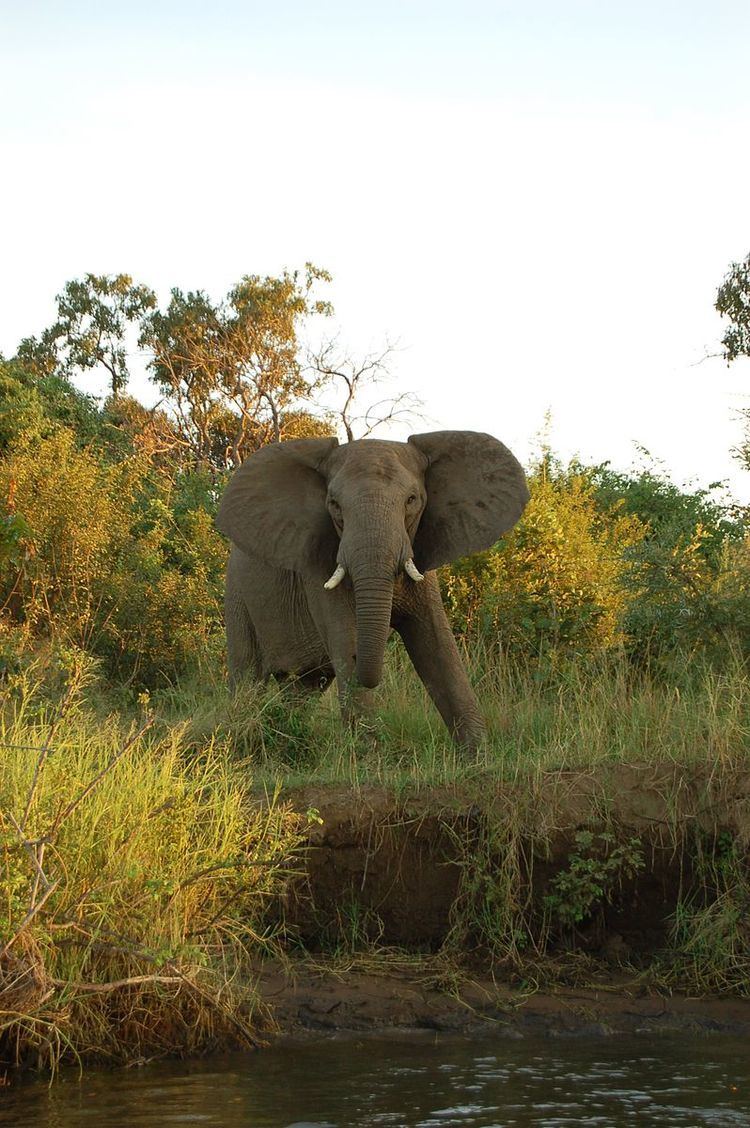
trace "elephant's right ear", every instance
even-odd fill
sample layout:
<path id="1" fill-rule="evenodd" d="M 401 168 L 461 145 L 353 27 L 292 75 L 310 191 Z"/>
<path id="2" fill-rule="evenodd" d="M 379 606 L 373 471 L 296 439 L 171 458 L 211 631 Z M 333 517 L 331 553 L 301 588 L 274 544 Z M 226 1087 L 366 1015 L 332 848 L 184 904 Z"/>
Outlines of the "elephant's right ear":
<path id="1" fill-rule="evenodd" d="M 216 520 L 217 527 L 241 549 L 280 568 L 306 573 L 334 568 L 338 548 L 338 539 L 326 507 L 327 484 L 322 466 L 339 441 L 334 438 L 318 438 L 276 443 L 262 448 L 247 458 L 231 479 L 224 493 Z"/>

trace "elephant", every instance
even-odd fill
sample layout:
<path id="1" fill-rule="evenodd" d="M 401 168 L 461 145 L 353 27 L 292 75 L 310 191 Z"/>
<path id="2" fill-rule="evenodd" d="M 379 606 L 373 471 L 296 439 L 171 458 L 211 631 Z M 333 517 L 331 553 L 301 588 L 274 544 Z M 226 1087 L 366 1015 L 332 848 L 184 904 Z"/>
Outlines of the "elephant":
<path id="1" fill-rule="evenodd" d="M 392 628 L 399 633 L 412 662 L 456 744 L 472 751 L 484 740 L 484 723 L 444 609 L 435 568 L 487 548 L 519 520 L 529 497 L 523 469 L 508 448 L 487 433 L 447 430 L 413 435 L 405 442 L 365 438 L 340 444 L 335 437 L 308 438 L 271 444 L 250 455 L 233 475 L 223 495 L 215 524 L 232 541 L 226 576 L 225 617 L 230 686 L 249 676 L 256 680 L 291 677 L 304 689 L 323 689 L 336 678 L 342 715 L 351 723 L 368 707 L 370 693 L 381 681 L 386 643 Z"/>

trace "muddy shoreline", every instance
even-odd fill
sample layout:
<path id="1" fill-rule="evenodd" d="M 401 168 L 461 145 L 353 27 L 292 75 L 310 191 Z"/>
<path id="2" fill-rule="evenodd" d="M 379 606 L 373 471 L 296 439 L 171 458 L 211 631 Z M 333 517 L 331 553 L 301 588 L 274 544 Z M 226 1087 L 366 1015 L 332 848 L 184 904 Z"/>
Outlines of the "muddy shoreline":
<path id="1" fill-rule="evenodd" d="M 667 996 L 639 989 L 636 983 L 623 981 L 581 988 L 561 987 L 552 991 L 521 990 L 486 978 L 468 978 L 447 993 L 409 969 L 370 972 L 357 968 L 333 968 L 304 961 L 290 964 L 268 964 L 260 973 L 257 989 L 270 1017 L 264 1034 L 270 1042 L 343 1036 L 415 1032 L 472 1037 L 487 1034 L 503 1037 L 607 1037 L 622 1034 L 728 1034 L 750 1037 L 750 999 L 711 997 Z"/>

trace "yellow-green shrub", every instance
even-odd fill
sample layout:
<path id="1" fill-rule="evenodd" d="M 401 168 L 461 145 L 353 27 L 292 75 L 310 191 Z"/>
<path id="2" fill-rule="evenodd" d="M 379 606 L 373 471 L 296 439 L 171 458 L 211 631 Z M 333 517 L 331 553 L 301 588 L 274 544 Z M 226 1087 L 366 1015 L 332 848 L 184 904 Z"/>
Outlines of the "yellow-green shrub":
<path id="1" fill-rule="evenodd" d="M 521 522 L 494 548 L 443 570 L 442 581 L 447 607 L 455 627 L 465 635 L 482 637 L 487 642 L 515 648 L 516 653 L 535 654 L 549 649 L 579 653 L 611 648 L 623 640 L 622 621 L 627 598 L 626 578 L 631 568 L 627 551 L 643 537 L 644 527 L 636 517 L 615 513 L 603 516 L 597 505 L 593 490 L 584 474 L 573 473 L 551 476 L 543 466 L 530 479 L 531 498 Z"/>
<path id="2" fill-rule="evenodd" d="M 119 463 L 108 462 L 96 448 L 77 448 L 73 433 L 60 427 L 48 438 L 22 438 L 0 463 L 0 496 L 23 534 L 0 564 L 0 584 L 7 619 L 33 637 L 52 637 L 104 659 L 109 671 L 148 684 L 197 668 L 208 654 L 214 661 L 221 643 L 221 587 L 226 547 L 212 523 L 212 497 L 208 484 L 182 472 L 172 476 L 135 455 Z"/>
<path id="3" fill-rule="evenodd" d="M 112 670 L 134 674 L 139 682 L 153 684 L 163 676 L 173 680 L 188 671 L 201 670 L 206 662 L 216 665 L 223 647 L 222 600 L 226 544 L 214 528 L 212 517 L 202 498 L 191 496 L 187 481 L 151 474 L 150 496 L 141 499 L 137 525 L 118 568 L 111 578 L 115 610 L 103 627 L 100 645 L 107 652 Z"/>
<path id="4" fill-rule="evenodd" d="M 11 589 L 25 625 L 31 630 L 62 633 L 82 647 L 88 644 L 97 619 L 110 610 L 105 584 L 127 544 L 131 529 L 133 501 L 144 469 L 135 461 L 113 466 L 103 462 L 90 450 L 77 448 L 73 432 L 60 427 L 50 436 L 40 439 L 22 436 L 11 453 L 0 464 L 0 498 L 25 521 L 24 559 L 5 570 L 3 577 L 6 595 Z"/>

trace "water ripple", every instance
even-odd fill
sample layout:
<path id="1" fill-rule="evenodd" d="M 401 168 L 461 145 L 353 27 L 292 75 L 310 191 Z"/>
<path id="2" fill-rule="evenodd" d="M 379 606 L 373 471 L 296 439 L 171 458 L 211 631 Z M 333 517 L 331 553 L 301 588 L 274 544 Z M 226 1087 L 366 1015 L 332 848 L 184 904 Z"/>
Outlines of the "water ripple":
<path id="1" fill-rule="evenodd" d="M 197 1125 L 212 1128 L 453 1128 L 580 1128 L 704 1128 L 746 1128 L 750 1123 L 750 1057 L 736 1039 L 661 1036 L 560 1041 L 427 1039 L 336 1040 L 275 1048 L 258 1053 L 190 1063 L 163 1063 L 138 1070 L 90 1071 L 81 1082 L 73 1073 L 52 1086 L 24 1083 L 0 1097 L 0 1125 L 16 1128 L 124 1128 L 170 1128 L 174 1125 Z"/>

